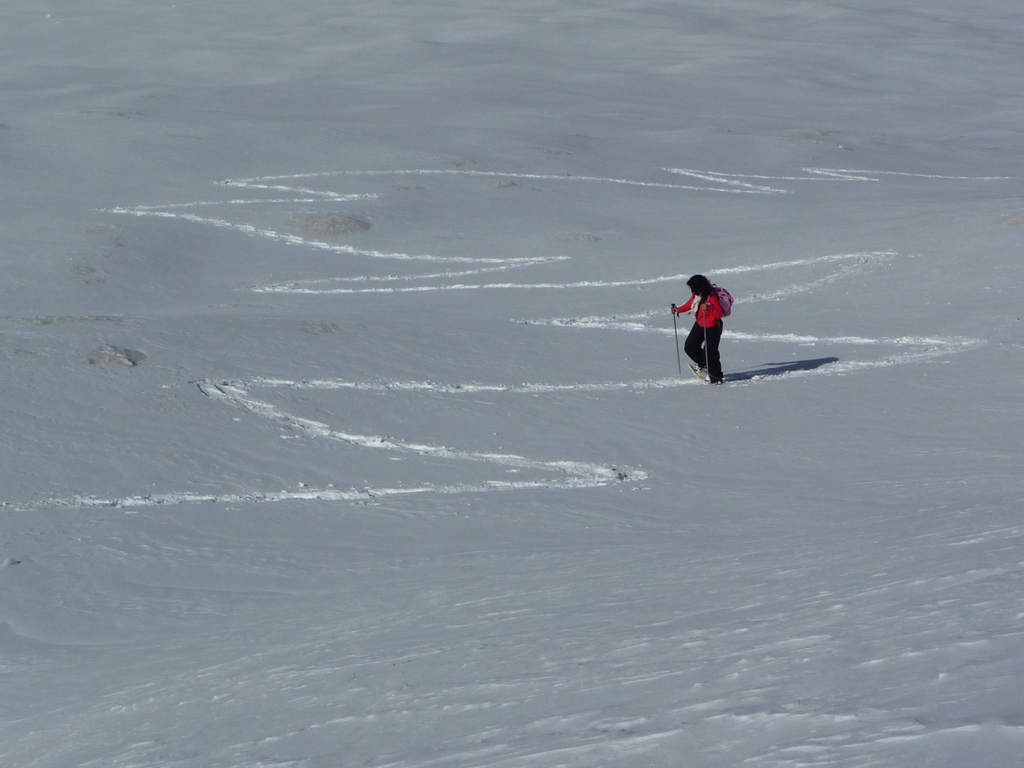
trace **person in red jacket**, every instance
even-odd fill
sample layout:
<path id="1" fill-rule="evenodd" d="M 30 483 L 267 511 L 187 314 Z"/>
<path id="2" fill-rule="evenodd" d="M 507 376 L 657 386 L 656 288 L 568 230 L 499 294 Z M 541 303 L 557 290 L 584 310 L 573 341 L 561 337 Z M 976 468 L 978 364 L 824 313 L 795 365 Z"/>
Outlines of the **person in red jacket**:
<path id="1" fill-rule="evenodd" d="M 711 283 L 705 276 L 698 274 L 691 277 L 687 282 L 692 294 L 689 300 L 681 306 L 672 305 L 671 309 L 674 315 L 693 313 L 696 320 L 684 344 L 684 350 L 696 365 L 691 367 L 698 376 L 705 371 L 709 381 L 714 384 L 723 382 L 723 373 L 720 358 L 719 345 L 723 330 L 723 311 Z"/>

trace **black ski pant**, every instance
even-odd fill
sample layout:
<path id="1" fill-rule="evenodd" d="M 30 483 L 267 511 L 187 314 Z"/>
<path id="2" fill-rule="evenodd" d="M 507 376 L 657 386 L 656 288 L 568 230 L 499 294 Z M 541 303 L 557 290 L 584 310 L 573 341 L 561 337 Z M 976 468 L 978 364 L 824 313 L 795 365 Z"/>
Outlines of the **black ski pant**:
<path id="1" fill-rule="evenodd" d="M 720 319 L 716 325 L 710 328 L 704 328 L 695 322 L 684 343 L 684 349 L 688 357 L 700 368 L 706 368 L 712 382 L 723 379 L 723 373 L 720 359 L 719 346 L 723 330 L 723 324 Z"/>

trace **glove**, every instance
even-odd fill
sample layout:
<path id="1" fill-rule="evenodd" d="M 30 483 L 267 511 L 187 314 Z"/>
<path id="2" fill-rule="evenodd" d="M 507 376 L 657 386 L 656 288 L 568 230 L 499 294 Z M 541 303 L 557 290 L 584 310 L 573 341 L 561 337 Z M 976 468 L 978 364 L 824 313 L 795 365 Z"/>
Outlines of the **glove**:
<path id="1" fill-rule="evenodd" d="M 673 304 L 671 306 L 671 312 L 673 315 L 677 315 L 681 313 L 677 305 Z"/>

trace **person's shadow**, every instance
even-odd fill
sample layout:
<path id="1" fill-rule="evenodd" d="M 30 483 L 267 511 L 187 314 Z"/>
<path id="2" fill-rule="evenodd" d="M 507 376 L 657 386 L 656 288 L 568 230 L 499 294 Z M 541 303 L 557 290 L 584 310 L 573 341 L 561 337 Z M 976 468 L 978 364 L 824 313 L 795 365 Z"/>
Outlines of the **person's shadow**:
<path id="1" fill-rule="evenodd" d="M 786 363 L 767 363 L 757 369 L 726 374 L 724 378 L 726 382 L 744 381 L 771 376 L 775 376 L 797 371 L 807 371 L 840 361 L 838 357 L 825 357 L 813 359 L 794 361 Z"/>

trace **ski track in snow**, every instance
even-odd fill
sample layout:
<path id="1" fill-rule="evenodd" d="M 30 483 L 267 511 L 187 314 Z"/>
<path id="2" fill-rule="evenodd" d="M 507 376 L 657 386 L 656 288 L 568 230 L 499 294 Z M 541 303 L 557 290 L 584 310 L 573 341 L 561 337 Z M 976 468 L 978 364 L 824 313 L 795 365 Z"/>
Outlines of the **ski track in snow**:
<path id="1" fill-rule="evenodd" d="M 904 172 L 840 169 L 805 167 L 803 170 L 808 176 L 783 176 L 740 174 L 680 168 L 662 168 L 667 172 L 728 186 L 753 193 L 768 194 L 783 194 L 791 191 L 745 180 L 815 182 L 827 181 L 866 182 L 880 182 L 884 176 L 918 179 L 958 181 L 975 181 L 980 182 L 1014 180 L 1020 178 L 1012 176 L 981 176 L 977 177 L 908 173 Z"/>
<path id="2" fill-rule="evenodd" d="M 310 294 L 346 294 L 391 293 L 508 289 L 546 289 L 550 290 L 637 287 L 687 281 L 691 272 L 656 277 L 611 281 L 591 280 L 560 283 L 462 283 L 403 287 L 349 288 L 317 288 L 313 286 L 332 279 L 328 278 L 315 281 L 295 281 L 285 284 L 272 284 L 252 287 L 254 292 Z M 837 262 L 851 262 L 840 267 L 833 273 L 817 280 L 788 286 L 770 293 L 738 298 L 736 303 L 774 300 L 796 293 L 811 291 L 896 256 L 894 251 L 862 253 L 838 254 L 758 265 L 741 266 L 707 271 L 707 275 L 714 276 L 774 270 Z M 345 280 L 350 281 L 373 280 L 384 281 L 426 279 L 467 275 L 563 260 L 569 257 L 536 257 L 520 259 L 517 263 L 499 267 L 456 273 L 444 273 L 431 275 L 393 276 L 373 278 L 333 278 L 337 281 Z"/>
<path id="3" fill-rule="evenodd" d="M 445 459 L 487 463 L 514 470 L 532 470 L 555 474 L 554 479 L 518 481 L 486 481 L 482 483 L 389 488 L 385 487 L 344 490 L 328 489 L 307 489 L 300 491 L 256 492 L 225 494 L 168 493 L 105 499 L 87 496 L 45 502 L 44 507 L 141 507 L 204 503 L 275 502 L 292 500 L 343 501 L 366 501 L 383 497 L 428 494 L 447 495 L 531 489 L 563 490 L 596 488 L 616 482 L 645 480 L 647 476 L 643 471 L 576 461 L 540 461 L 513 454 L 474 452 L 437 445 L 409 442 L 378 435 L 363 435 L 335 430 L 325 423 L 303 418 L 286 412 L 269 403 L 255 399 L 238 383 L 199 382 L 198 387 L 208 397 L 257 416 L 271 420 L 306 437 L 334 440 L 363 448 Z"/>
<path id="4" fill-rule="evenodd" d="M 959 181 L 998 181 L 1016 177 L 961 177 L 847 169 L 803 168 L 805 176 L 770 176 L 662 167 L 663 172 L 708 182 L 703 186 L 602 177 L 446 169 L 335 171 L 223 180 L 221 186 L 258 192 L 286 193 L 293 196 L 114 207 L 106 212 L 122 215 L 162 218 L 215 227 L 297 246 L 361 258 L 475 265 L 464 270 L 405 275 L 330 277 L 251 286 L 253 292 L 296 294 L 381 294 L 478 290 L 550 290 L 630 288 L 684 282 L 690 273 L 621 280 L 583 280 L 571 282 L 539 282 L 463 283 L 450 280 L 565 261 L 567 256 L 529 256 L 504 258 L 383 252 L 307 238 L 187 210 L 192 209 L 256 205 L 379 200 L 378 194 L 337 192 L 294 185 L 298 180 L 399 176 L 477 177 L 635 186 L 674 191 L 738 194 L 791 194 L 777 182 L 881 182 L 884 176 Z M 647 478 L 641 470 L 576 461 L 545 461 L 509 454 L 473 452 L 437 445 L 412 443 L 381 436 L 346 433 L 319 422 L 296 416 L 250 396 L 253 388 L 279 388 L 457 395 L 474 393 L 545 394 L 624 391 L 635 392 L 701 384 L 695 379 L 670 378 L 615 382 L 491 384 L 403 381 L 361 382 L 336 379 L 300 380 L 257 377 L 245 382 L 198 382 L 199 390 L 215 400 L 297 431 L 302 436 L 333 440 L 364 448 L 552 473 L 551 479 L 340 490 L 336 489 L 218 494 L 170 493 L 107 499 L 83 496 L 45 501 L 44 507 L 135 507 L 206 503 L 269 502 L 295 500 L 356 502 L 391 496 L 475 493 L 532 489 L 582 489 Z M 778 379 L 816 375 L 837 375 L 948 356 L 986 343 L 979 339 L 904 337 L 891 338 L 821 337 L 797 334 L 726 331 L 725 338 L 738 342 L 768 342 L 826 346 L 849 345 L 892 348 L 892 352 L 874 360 L 840 361 L 808 370 L 793 370 L 771 376 Z M 837 254 L 715 269 L 706 274 L 719 276 L 833 265 L 833 271 L 813 280 L 794 283 L 769 292 L 738 297 L 737 304 L 777 300 L 818 289 L 899 256 L 891 251 Z M 672 328 L 649 323 L 667 313 L 662 308 L 632 315 L 522 320 L 517 322 L 550 327 L 672 334 Z M 425 285 L 378 285 L 425 280 Z"/>
<path id="5" fill-rule="evenodd" d="M 724 182 L 722 187 L 696 186 L 613 178 L 550 174 L 535 174 L 453 169 L 407 169 L 395 170 L 338 171 L 262 177 L 222 181 L 221 185 L 240 188 L 284 190 L 293 188 L 283 185 L 265 185 L 266 181 L 281 181 L 311 178 L 393 176 L 453 176 L 516 179 L 532 181 L 564 181 L 597 183 L 663 189 L 735 194 L 775 194 L 776 190 L 765 188 L 732 188 Z"/>
<path id="6" fill-rule="evenodd" d="M 298 380 L 259 377 L 243 382 L 224 382 L 225 385 L 241 388 L 287 388 L 301 390 L 343 390 L 382 393 L 414 393 L 452 395 L 492 393 L 541 395 L 546 394 L 611 392 L 620 391 L 640 393 L 649 390 L 674 388 L 702 384 L 697 379 L 679 377 L 612 382 L 489 384 L 476 382 L 450 383 L 423 381 L 353 381 L 341 379 L 306 379 Z M 830 376 L 944 357 L 977 348 L 986 344 L 984 340 L 960 337 L 946 338 L 912 337 L 888 338 L 838 337 L 819 337 L 797 334 L 756 334 L 726 331 L 724 337 L 733 341 L 790 343 L 800 345 L 842 345 L 889 346 L 898 350 L 878 359 L 859 361 L 840 361 L 809 370 L 792 370 L 784 373 L 752 374 L 750 378 L 778 379 L 826 375 Z M 672 329 L 642 327 L 636 328 L 629 324 L 595 322 L 589 325 L 580 324 L 575 326 L 620 330 L 642 330 L 671 335 Z"/>

